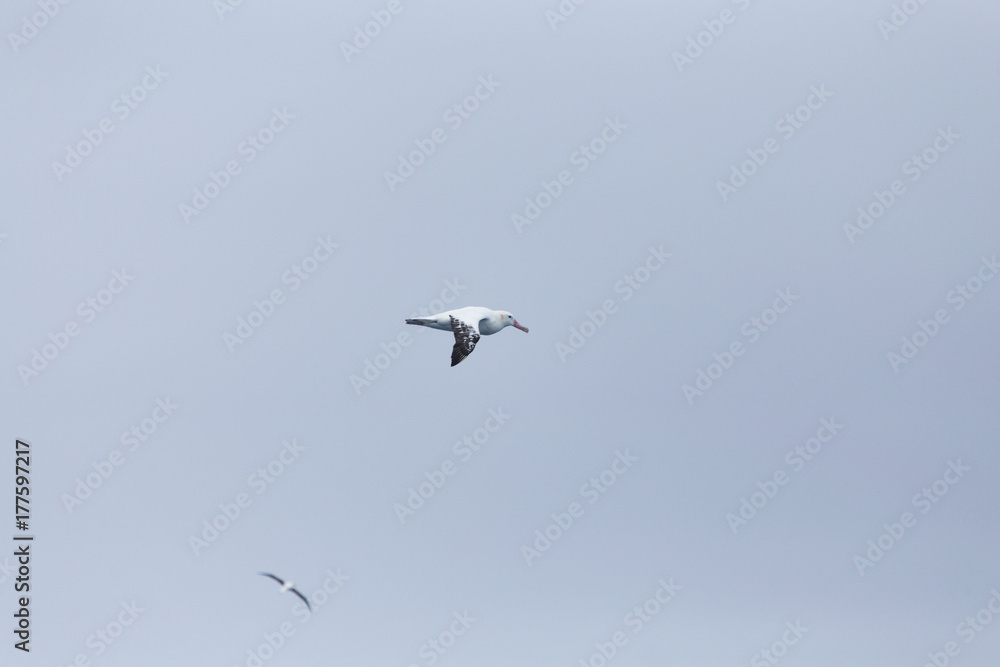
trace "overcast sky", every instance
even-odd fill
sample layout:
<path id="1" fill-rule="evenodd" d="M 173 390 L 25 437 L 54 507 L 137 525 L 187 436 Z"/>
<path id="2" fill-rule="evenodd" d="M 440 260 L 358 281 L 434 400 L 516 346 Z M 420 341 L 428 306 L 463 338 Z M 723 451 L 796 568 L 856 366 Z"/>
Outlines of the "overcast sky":
<path id="1" fill-rule="evenodd" d="M 476 3 L 395 0 L 343 3 L 206 0 L 148 4 L 14 0 L 0 9 L 0 203 L 0 294 L 4 493 L 12 494 L 15 438 L 30 443 L 30 530 L 18 531 L 8 503 L 9 536 L 31 534 L 29 655 L 14 649 L 15 557 L 0 556 L 2 664 L 117 665 L 662 666 L 991 664 L 1000 653 L 999 488 L 1000 192 L 997 188 L 1000 6 L 994 0 L 812 3 L 746 0 L 673 3 L 534 0 Z M 452 334 L 404 324 L 407 316 L 467 306 L 508 310 L 529 329 L 484 336 L 469 359 L 449 368 Z M 294 582 L 313 609 L 259 575 L 262 569 Z"/>

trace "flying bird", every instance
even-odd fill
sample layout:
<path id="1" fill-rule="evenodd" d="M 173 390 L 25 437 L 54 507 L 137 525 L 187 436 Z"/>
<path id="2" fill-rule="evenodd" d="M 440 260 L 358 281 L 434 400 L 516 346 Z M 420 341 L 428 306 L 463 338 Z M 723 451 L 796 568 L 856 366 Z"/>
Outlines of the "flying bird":
<path id="1" fill-rule="evenodd" d="M 311 612 L 311 606 L 307 598 L 298 590 L 294 588 L 294 583 L 291 581 L 286 582 L 280 578 L 273 574 L 264 572 L 257 573 L 272 579 L 281 585 L 281 593 L 290 591 L 300 598 L 306 605 Z"/>
<path id="2" fill-rule="evenodd" d="M 508 326 L 512 326 L 528 333 L 528 328 L 518 323 L 511 313 L 506 311 L 496 311 L 481 307 L 466 307 L 426 317 L 406 319 L 407 324 L 426 326 L 455 333 L 455 342 L 452 352 L 451 366 L 455 366 L 472 353 L 481 335 L 491 335 Z"/>

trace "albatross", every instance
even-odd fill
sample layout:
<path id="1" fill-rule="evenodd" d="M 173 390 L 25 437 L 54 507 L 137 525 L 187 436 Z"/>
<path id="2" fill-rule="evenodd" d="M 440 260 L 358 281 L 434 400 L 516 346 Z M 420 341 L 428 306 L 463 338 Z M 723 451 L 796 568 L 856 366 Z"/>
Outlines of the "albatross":
<path id="1" fill-rule="evenodd" d="M 528 328 L 520 324 L 509 311 L 497 311 L 482 307 L 466 307 L 425 317 L 405 319 L 406 324 L 418 325 L 454 332 L 455 342 L 452 352 L 451 366 L 455 366 L 471 354 L 482 335 L 492 335 L 510 325 L 527 333 Z"/>
<path id="2" fill-rule="evenodd" d="M 311 612 L 311 606 L 307 598 L 298 590 L 294 587 L 294 583 L 291 581 L 285 581 L 273 574 L 264 572 L 259 572 L 258 574 L 272 579 L 281 585 L 281 593 L 290 591 L 300 598 L 306 605 Z"/>

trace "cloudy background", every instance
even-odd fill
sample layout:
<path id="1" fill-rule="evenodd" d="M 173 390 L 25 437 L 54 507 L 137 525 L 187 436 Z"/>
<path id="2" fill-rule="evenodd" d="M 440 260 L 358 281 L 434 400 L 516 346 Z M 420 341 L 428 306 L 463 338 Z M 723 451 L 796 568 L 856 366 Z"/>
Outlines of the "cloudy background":
<path id="1" fill-rule="evenodd" d="M 1 559 L 3 664 L 54 665 L 313 665 L 572 666 L 607 662 L 616 665 L 754 665 L 780 659 L 781 665 L 923 665 L 953 642 L 951 664 L 987 665 L 1000 653 L 1000 622 L 986 606 L 1000 585 L 997 568 L 1000 281 L 992 280 L 1000 247 L 997 207 L 999 5 L 995 2 L 758 2 L 562 2 L 557 1 L 285 3 L 15 2 L 1 9 L 0 242 L 4 493 L 12 494 L 15 437 L 31 444 L 31 653 L 13 649 L 14 558 Z M 444 305 L 507 309 L 532 330 L 484 337 L 470 359 L 449 369 L 450 334 L 405 326 L 403 318 Z M 435 150 L 400 183 L 386 178 L 439 128 Z M 313 615 L 256 571 L 288 577 L 313 600 Z M 444 481 L 410 515 L 399 509 L 431 478 Z M 855 227 L 859 210 L 890 199 L 891 203 L 868 228 Z M 277 289 L 281 302 L 262 323 L 253 310 Z M 818 434 L 829 441 L 807 461 L 795 452 Z M 542 194 L 565 169 L 563 190 L 551 203 Z M 236 344 L 240 317 L 261 325 Z M 479 437 L 478 452 L 454 443 Z M 470 109 L 456 126 L 454 104 Z"/>

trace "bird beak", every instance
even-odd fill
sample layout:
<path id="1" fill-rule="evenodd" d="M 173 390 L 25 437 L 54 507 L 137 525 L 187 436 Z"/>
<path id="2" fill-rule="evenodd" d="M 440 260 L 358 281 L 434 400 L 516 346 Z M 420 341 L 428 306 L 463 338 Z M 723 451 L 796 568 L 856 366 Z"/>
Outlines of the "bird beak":
<path id="1" fill-rule="evenodd" d="M 528 328 L 522 325 L 515 320 L 514 319 L 513 325 L 514 327 L 523 331 L 527 333 L 529 331 Z"/>

